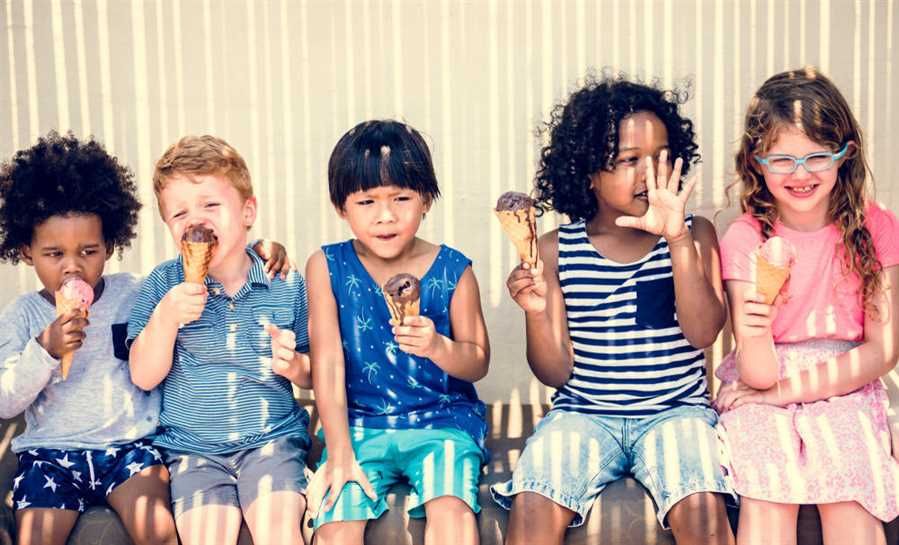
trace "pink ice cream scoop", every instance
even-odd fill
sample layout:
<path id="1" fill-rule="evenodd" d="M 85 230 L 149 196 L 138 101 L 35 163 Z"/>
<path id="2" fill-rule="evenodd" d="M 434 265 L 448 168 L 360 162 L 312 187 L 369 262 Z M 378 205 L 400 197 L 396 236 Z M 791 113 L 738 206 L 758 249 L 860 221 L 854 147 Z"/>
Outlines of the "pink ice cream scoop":
<path id="1" fill-rule="evenodd" d="M 69 277 L 62 285 L 57 293 L 56 297 L 64 299 L 72 306 L 76 305 L 86 312 L 94 300 L 94 292 L 91 286 L 81 279 L 77 277 Z"/>
<path id="2" fill-rule="evenodd" d="M 796 252 L 791 243 L 784 238 L 779 236 L 773 236 L 765 241 L 758 250 L 759 256 L 765 259 L 771 266 L 788 268 L 792 265 L 796 258 Z"/>

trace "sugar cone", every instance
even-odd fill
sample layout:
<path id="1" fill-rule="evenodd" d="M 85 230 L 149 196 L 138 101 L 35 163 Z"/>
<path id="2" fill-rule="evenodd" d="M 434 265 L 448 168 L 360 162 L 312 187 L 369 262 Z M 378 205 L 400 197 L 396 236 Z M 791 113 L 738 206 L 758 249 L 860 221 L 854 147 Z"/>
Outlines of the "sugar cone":
<path id="1" fill-rule="evenodd" d="M 537 249 L 536 216 L 536 210 L 534 206 L 527 209 L 494 211 L 504 231 L 514 244 L 521 260 L 527 263 L 532 267 L 536 267 L 538 254 Z"/>
<path id="2" fill-rule="evenodd" d="M 204 284 L 208 269 L 213 253 L 215 247 L 215 243 L 205 242 L 192 242 L 181 240 L 181 247 L 182 261 L 184 272 L 184 278 L 185 282 Z"/>
<path id="3" fill-rule="evenodd" d="M 89 313 L 87 309 L 81 308 L 81 301 L 70 299 L 63 297 L 61 292 L 57 291 L 55 295 L 56 307 L 56 312 L 57 316 L 63 315 L 73 309 L 80 309 L 86 319 Z M 65 381 L 70 371 L 74 356 L 74 351 L 65 353 L 61 357 L 61 362 L 60 369 L 62 377 Z"/>
<path id="4" fill-rule="evenodd" d="M 756 291 L 763 296 L 766 304 L 772 304 L 790 275 L 790 269 L 787 267 L 780 267 L 773 265 L 762 256 L 758 256 L 756 267 Z"/>
<path id="5" fill-rule="evenodd" d="M 391 317 L 391 324 L 396 325 L 401 325 L 405 316 L 418 316 L 419 314 L 420 299 L 416 299 L 405 303 L 398 303 L 394 302 L 393 297 L 386 292 L 383 292 L 384 297 L 388 307 Z"/>

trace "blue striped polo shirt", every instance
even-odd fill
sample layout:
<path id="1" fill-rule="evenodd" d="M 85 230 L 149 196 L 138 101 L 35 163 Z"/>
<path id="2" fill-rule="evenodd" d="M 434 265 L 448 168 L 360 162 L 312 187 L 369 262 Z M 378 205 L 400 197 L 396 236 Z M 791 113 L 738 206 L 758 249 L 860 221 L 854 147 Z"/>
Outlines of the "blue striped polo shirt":
<path id="1" fill-rule="evenodd" d="M 567 382 L 553 397 L 553 408 L 618 417 L 645 417 L 682 405 L 709 405 L 703 352 L 691 346 L 683 334 L 676 317 L 674 283 L 668 243 L 661 237 L 651 251 L 635 262 L 622 264 L 603 257 L 589 241 L 584 220 L 559 227 L 559 278 L 564 299 L 569 333 L 574 353 L 573 371 Z M 692 215 L 686 218 L 687 227 L 692 227 Z"/>
<path id="2" fill-rule="evenodd" d="M 308 413 L 295 402 L 290 381 L 271 371 L 271 338 L 264 328 L 269 323 L 296 332 L 296 351 L 308 352 L 306 285 L 298 271 L 291 271 L 286 281 L 277 276 L 271 281 L 265 274 L 262 261 L 252 250 L 246 249 L 251 261 L 246 284 L 232 297 L 228 296 L 219 282 L 207 276 L 208 300 L 200 319 L 180 327 L 176 340 L 171 370 L 160 386 L 163 398 L 159 432 L 154 445 L 182 452 L 220 454 L 258 447 L 275 438 L 290 436 L 308 439 Z M 145 328 L 156 306 L 171 288 L 184 281 L 183 268 L 180 257 L 158 265 L 145 280 L 129 318 L 128 331 L 129 345 Z"/>

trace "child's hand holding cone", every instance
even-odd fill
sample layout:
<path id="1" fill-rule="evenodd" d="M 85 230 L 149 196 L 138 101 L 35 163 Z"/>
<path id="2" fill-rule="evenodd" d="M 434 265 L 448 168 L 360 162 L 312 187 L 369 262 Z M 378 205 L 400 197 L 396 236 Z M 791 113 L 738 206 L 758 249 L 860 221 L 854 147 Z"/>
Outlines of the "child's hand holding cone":
<path id="1" fill-rule="evenodd" d="M 54 323 L 60 322 L 60 328 L 63 332 L 63 341 L 60 351 L 60 369 L 63 379 L 67 379 L 73 360 L 75 350 L 81 347 L 84 337 L 84 329 L 87 325 L 89 310 L 94 298 L 93 288 L 81 279 L 77 277 L 70 277 L 64 281 L 60 289 L 55 292 L 55 304 L 58 318 Z"/>

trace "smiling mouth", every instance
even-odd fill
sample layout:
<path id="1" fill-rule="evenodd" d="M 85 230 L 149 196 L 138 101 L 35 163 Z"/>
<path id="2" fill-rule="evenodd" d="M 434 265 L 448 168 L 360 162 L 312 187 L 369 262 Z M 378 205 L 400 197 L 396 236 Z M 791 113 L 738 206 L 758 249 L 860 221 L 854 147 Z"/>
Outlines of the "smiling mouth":
<path id="1" fill-rule="evenodd" d="M 390 240 L 396 237 L 398 235 L 394 234 L 388 234 L 384 235 L 376 235 L 377 239 L 385 241 Z"/>
<path id="2" fill-rule="evenodd" d="M 644 199 L 644 200 L 648 199 L 648 192 L 646 191 L 641 191 L 643 192 L 636 193 L 634 196 L 635 199 Z"/>
<path id="3" fill-rule="evenodd" d="M 789 186 L 785 187 L 790 193 L 799 196 L 806 196 L 812 194 L 819 184 L 812 184 L 805 186 Z"/>

